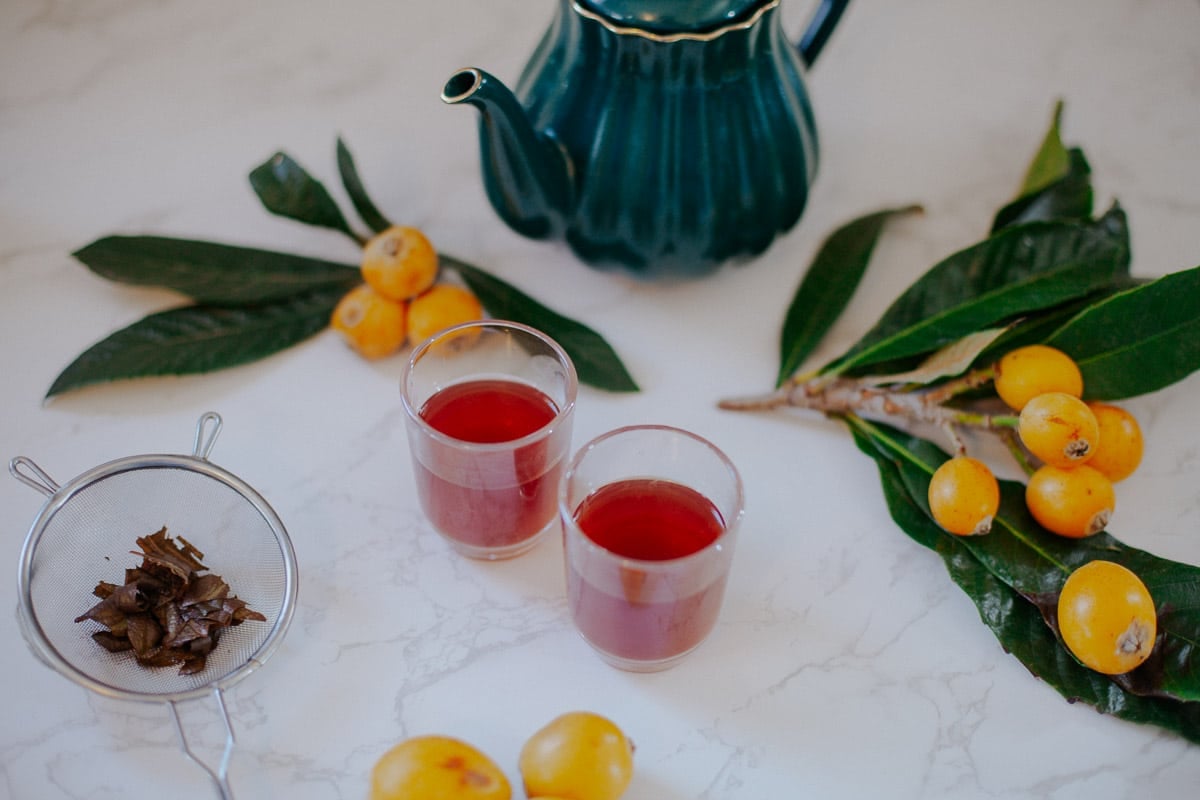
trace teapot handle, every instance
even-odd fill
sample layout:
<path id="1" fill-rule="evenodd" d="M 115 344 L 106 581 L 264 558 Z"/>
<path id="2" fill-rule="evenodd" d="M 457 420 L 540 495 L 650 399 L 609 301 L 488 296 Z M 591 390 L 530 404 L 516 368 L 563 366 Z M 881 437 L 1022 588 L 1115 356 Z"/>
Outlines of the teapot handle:
<path id="1" fill-rule="evenodd" d="M 799 42 L 797 46 L 802 60 L 806 67 L 811 66 L 823 48 L 840 19 L 850 0 L 821 0 Z"/>

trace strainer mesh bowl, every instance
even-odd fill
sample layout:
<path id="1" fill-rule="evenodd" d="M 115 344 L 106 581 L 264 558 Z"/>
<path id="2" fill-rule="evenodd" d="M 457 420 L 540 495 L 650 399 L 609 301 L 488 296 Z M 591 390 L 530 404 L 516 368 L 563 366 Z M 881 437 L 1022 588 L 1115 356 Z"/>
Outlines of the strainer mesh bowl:
<path id="1" fill-rule="evenodd" d="M 248 664 L 275 630 L 286 608 L 289 557 L 266 512 L 239 488 L 187 459 L 164 457 L 157 462 L 111 466 L 91 480 L 84 480 L 45 513 L 31 551 L 28 573 L 28 606 L 33 622 L 46 644 L 72 671 L 116 692 L 151 695 L 176 695 L 203 691 Z M 266 622 L 250 620 L 224 629 L 204 668 L 194 675 L 179 675 L 177 667 L 148 668 L 138 665 L 130 652 L 110 653 L 92 640 L 91 633 L 105 628 L 92 620 L 73 622 L 99 600 L 91 593 L 99 580 L 122 585 L 125 569 L 141 565 L 135 539 L 154 533 L 165 525 L 169 536 L 185 539 L 205 554 L 203 561 L 211 574 L 220 575 L 234 594 L 267 618 Z"/>
<path id="2" fill-rule="evenodd" d="M 280 641 L 292 618 L 298 580 L 293 549 L 281 521 L 263 498 L 245 482 L 206 460 L 222 424 L 219 415 L 209 411 L 198 420 L 193 455 L 154 455 L 127 457 L 96 467 L 61 487 L 29 459 L 20 456 L 9 462 L 12 475 L 48 496 L 25 539 L 19 566 L 20 622 L 31 648 L 45 662 L 84 687 L 115 698 L 168 703 L 183 752 L 210 776 L 223 800 L 232 799 L 227 771 L 235 741 L 222 691 L 261 665 Z M 181 676 L 178 666 L 146 667 L 139 664 L 131 652 L 109 652 L 91 637 L 106 627 L 91 620 L 74 622 L 100 600 L 92 592 L 100 581 L 124 585 L 126 569 L 140 567 L 143 559 L 136 541 L 165 528 L 173 540 L 184 539 L 203 554 L 204 574 L 219 575 L 233 594 L 265 618 L 224 627 L 202 670 Z M 225 724 L 226 743 L 218 766 L 207 765 L 191 750 L 176 707 L 177 702 L 212 694 Z"/>

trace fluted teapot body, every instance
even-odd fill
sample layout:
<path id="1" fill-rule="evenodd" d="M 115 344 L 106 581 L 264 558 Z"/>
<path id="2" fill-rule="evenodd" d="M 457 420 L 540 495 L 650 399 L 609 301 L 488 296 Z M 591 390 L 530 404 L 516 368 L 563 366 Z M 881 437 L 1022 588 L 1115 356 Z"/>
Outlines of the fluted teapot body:
<path id="1" fill-rule="evenodd" d="M 449 103 L 471 103 L 480 109 L 481 152 L 485 187 L 496 212 L 515 230 L 533 237 L 563 237 L 582 261 L 600 268 L 618 268 L 647 279 L 699 277 L 730 260 L 746 259 L 763 251 L 778 233 L 790 229 L 802 215 L 818 163 L 817 131 L 804 80 L 804 74 L 837 21 L 846 2 L 823 2 L 798 45 L 785 36 L 779 17 L 779 2 L 698 2 L 675 0 L 563 0 L 512 93 L 485 71 L 470 67 L 450 77 L 442 96 Z"/>

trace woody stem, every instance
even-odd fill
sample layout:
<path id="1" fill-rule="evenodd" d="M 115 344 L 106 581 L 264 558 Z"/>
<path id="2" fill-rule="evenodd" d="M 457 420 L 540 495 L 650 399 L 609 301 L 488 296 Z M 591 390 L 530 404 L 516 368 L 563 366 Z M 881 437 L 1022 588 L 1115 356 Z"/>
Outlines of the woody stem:
<path id="1" fill-rule="evenodd" d="M 746 398 L 733 398 L 720 401 L 719 407 L 729 410 L 770 410 L 784 407 L 803 408 L 831 414 L 852 413 L 886 419 L 897 419 L 940 426 L 966 427 L 997 431 L 1016 427 L 1017 417 L 1010 415 L 997 415 L 947 407 L 941 404 L 947 397 L 965 390 L 960 387 L 957 391 L 901 392 L 869 385 L 856 380 L 836 378 L 811 380 L 800 384 L 787 385 L 769 394 Z"/>

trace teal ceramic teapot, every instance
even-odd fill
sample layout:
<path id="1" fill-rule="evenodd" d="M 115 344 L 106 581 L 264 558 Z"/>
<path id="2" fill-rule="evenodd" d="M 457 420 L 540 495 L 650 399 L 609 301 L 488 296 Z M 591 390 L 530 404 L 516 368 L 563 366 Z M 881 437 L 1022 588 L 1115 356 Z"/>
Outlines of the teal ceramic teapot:
<path id="1" fill-rule="evenodd" d="M 800 218 L 817 165 L 817 133 L 803 77 L 841 17 L 848 0 L 821 0 L 798 44 L 790 41 L 781 29 L 779 0 L 559 0 L 557 11 L 513 92 L 481 68 L 464 68 L 447 79 L 441 98 L 448 104 L 469 104 L 479 109 L 482 165 L 486 195 L 503 220 L 515 230 L 533 238 L 563 238 L 582 260 L 601 269 L 619 268 L 646 279 L 690 278 L 708 274 L 724 262 L 758 254 Z"/>

